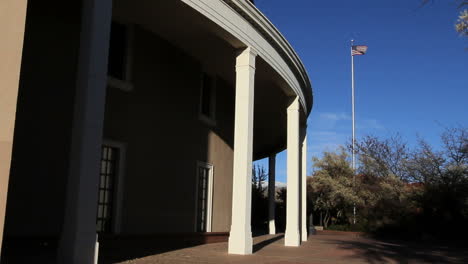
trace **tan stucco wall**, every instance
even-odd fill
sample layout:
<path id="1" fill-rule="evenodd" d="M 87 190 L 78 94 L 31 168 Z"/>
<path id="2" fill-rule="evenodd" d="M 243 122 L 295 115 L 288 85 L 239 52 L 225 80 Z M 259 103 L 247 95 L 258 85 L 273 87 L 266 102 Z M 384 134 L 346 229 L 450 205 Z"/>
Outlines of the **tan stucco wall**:
<path id="1" fill-rule="evenodd" d="M 75 83 L 76 61 L 79 36 L 80 7 L 75 3 L 67 3 L 56 1 L 28 1 L 28 9 L 18 99 L 9 187 L 5 229 L 5 236 L 16 236 L 59 235 L 63 218 L 64 192 L 68 169 L 69 141 Z"/>
<path id="2" fill-rule="evenodd" d="M 231 218 L 233 167 L 233 152 L 234 114 L 235 92 L 232 86 L 219 78 L 217 81 L 216 104 L 216 112 L 217 126 L 210 131 L 208 138 L 208 152 L 207 161 L 214 165 L 213 190 L 213 204 L 212 227 L 212 232 L 226 232 L 230 230 Z"/>
<path id="3" fill-rule="evenodd" d="M 3 60 L 0 64 L 0 156 L 0 253 L 2 247 L 6 208 L 8 186 L 12 153 L 15 120 L 21 61 L 23 44 L 27 2 L 24 0 L 20 1 L 10 0 L 0 2 L 0 31 L 3 37 L 2 46 L 0 50 L 0 56 Z"/>
<path id="4" fill-rule="evenodd" d="M 197 61 L 155 35 L 136 26 L 135 33 L 133 64 L 134 91 L 128 92 L 108 87 L 104 138 L 127 143 L 127 155 L 123 194 L 122 233 L 132 234 L 178 232 L 194 232 L 195 210 L 195 184 L 197 160 L 214 164 L 213 231 L 229 231 L 231 210 L 234 94 L 233 86 L 220 79 L 217 83 L 216 127 L 210 127 L 199 119 L 200 80 L 202 68 L 212 68 Z M 25 42 L 22 65 L 12 164 L 8 196 L 5 236 L 59 236 L 63 219 L 66 179 L 68 172 L 69 145 L 73 110 L 77 56 L 79 45 L 80 6 L 55 1 L 40 4 L 29 0 Z"/>
<path id="5" fill-rule="evenodd" d="M 231 206 L 232 172 L 232 132 L 234 104 L 232 87 L 220 81 L 216 92 L 217 100 L 217 127 L 212 129 L 198 118 L 202 65 L 162 39 L 137 26 L 134 33 L 133 68 L 133 77 L 134 91 L 125 92 L 116 88 L 108 87 L 104 135 L 105 139 L 121 142 L 127 144 L 125 177 L 123 192 L 122 233 L 132 234 L 182 232 L 193 232 L 195 227 L 195 210 L 196 172 L 197 160 L 214 164 L 214 196 L 213 231 L 228 231 Z"/>
<path id="6" fill-rule="evenodd" d="M 214 165 L 213 194 L 213 201 L 212 232 L 225 232 L 229 231 L 231 222 L 232 185 L 233 157 L 233 152 L 232 147 L 227 144 L 216 133 L 209 133 L 209 145 L 208 162 Z"/>

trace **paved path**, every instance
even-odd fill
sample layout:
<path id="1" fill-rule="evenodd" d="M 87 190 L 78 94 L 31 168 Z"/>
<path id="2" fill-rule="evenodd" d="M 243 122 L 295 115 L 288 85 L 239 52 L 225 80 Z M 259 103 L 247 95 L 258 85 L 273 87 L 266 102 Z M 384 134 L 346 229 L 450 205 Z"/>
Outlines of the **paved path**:
<path id="1" fill-rule="evenodd" d="M 418 244 L 386 242 L 343 233 L 323 233 L 309 237 L 309 241 L 296 248 L 283 246 L 284 242 L 282 235 L 271 236 L 267 235 L 254 238 L 254 255 L 243 256 L 227 254 L 227 243 L 216 243 L 175 250 L 126 261 L 118 263 L 147 264 L 155 263 L 160 264 L 173 264 L 182 263 L 193 264 L 204 263 L 208 264 L 232 263 L 289 264 L 360 263 L 444 263 L 464 264 L 468 263 L 468 250 L 455 246 L 424 244 Z"/>

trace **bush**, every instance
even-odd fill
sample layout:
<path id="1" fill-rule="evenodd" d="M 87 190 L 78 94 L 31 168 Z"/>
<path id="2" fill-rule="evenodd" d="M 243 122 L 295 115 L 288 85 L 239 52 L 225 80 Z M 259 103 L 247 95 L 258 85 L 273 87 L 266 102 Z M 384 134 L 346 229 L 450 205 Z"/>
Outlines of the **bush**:
<path id="1" fill-rule="evenodd" d="M 358 224 L 335 224 L 328 226 L 327 230 L 341 231 L 360 232 L 366 232 L 367 230 L 365 225 L 361 223 L 356 223 Z"/>

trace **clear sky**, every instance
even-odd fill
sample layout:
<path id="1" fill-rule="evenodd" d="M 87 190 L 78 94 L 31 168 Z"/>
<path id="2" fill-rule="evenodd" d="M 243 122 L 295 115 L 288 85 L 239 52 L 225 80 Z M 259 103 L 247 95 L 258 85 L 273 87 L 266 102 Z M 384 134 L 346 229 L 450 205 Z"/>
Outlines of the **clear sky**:
<path id="1" fill-rule="evenodd" d="M 357 137 L 369 134 L 384 137 L 399 133 L 412 147 L 419 135 L 435 146 L 439 145 L 439 135 L 445 126 L 463 125 L 468 127 L 468 38 L 459 36 L 453 28 L 459 13 L 455 1 L 436 0 L 421 8 L 421 0 L 353 0 L 320 1 L 306 0 L 256 0 L 256 5 L 282 33 L 300 56 L 309 74 L 314 92 L 314 106 L 308 121 L 308 174 L 311 170 L 310 156 L 319 156 L 325 149 L 334 150 L 337 145 L 346 143 L 351 137 L 351 73 L 350 40 L 355 38 L 355 43 L 370 46 L 365 56 L 355 56 L 356 102 L 356 115 Z M 286 150 L 277 156 L 277 181 L 286 182 Z M 263 160 L 258 163 L 267 167 L 267 161 Z"/>

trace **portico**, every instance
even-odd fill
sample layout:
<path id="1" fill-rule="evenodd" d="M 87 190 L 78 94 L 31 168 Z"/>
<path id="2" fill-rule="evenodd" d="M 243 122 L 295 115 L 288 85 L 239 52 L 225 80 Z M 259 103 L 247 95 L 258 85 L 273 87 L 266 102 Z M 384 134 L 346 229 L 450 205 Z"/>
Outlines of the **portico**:
<path id="1" fill-rule="evenodd" d="M 252 161 L 269 156 L 271 172 L 275 171 L 275 154 L 288 148 L 288 216 L 285 245 L 298 246 L 307 239 L 305 215 L 305 195 L 306 145 L 304 125 L 312 107 L 312 93 L 308 76 L 298 56 L 280 33 L 252 3 L 242 0 L 182 0 L 178 1 L 122 0 L 109 1 L 83 0 L 70 8 L 59 2 L 7 1 L 0 5 L 2 31 L 9 33 L 2 55 L 8 63 L 1 63 L 1 93 L 0 116 L 6 125 L 0 128 L 0 242 L 13 238 L 51 239 L 58 263 L 92 263 L 98 260 L 100 237 L 153 236 L 160 234 L 229 233 L 229 254 L 252 254 L 251 203 Z M 274 173 L 271 173 L 270 187 L 269 220 L 270 233 L 276 233 L 274 218 Z"/>

